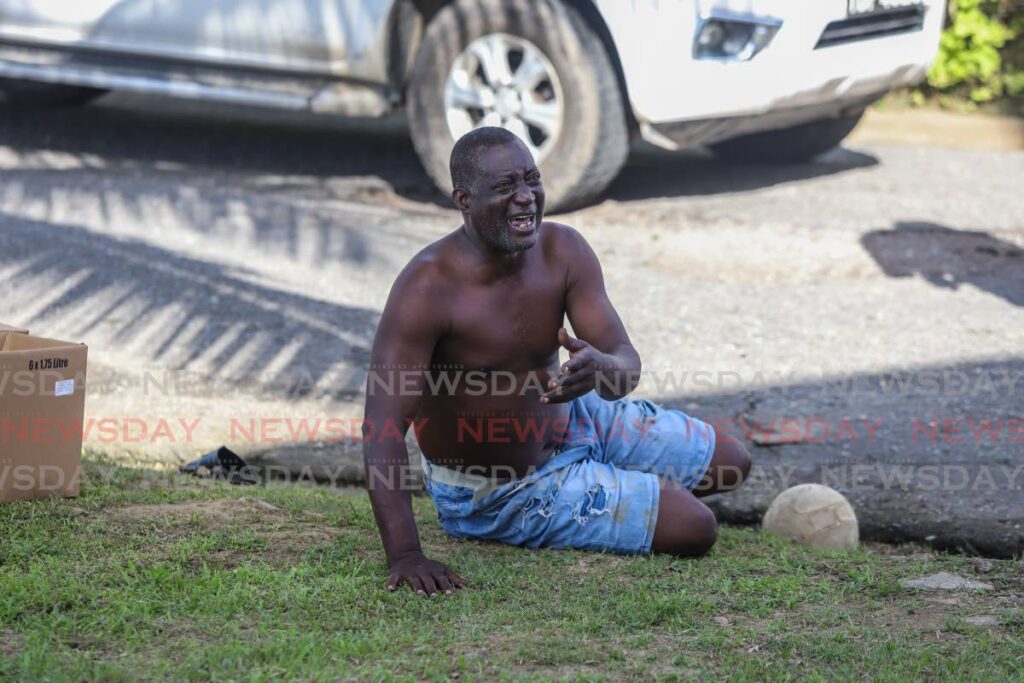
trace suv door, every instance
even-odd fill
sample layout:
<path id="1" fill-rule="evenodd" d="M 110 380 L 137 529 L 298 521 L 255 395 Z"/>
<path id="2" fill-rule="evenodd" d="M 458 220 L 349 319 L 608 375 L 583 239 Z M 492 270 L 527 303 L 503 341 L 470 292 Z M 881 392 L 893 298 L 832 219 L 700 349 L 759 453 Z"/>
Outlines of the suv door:
<path id="1" fill-rule="evenodd" d="M 136 55 L 185 59 L 227 65 L 264 67 L 339 75 L 348 73 L 351 60 L 364 55 L 391 3 L 368 0 L 74 0 L 0 0 L 0 36 L 4 37 L 129 52 Z"/>

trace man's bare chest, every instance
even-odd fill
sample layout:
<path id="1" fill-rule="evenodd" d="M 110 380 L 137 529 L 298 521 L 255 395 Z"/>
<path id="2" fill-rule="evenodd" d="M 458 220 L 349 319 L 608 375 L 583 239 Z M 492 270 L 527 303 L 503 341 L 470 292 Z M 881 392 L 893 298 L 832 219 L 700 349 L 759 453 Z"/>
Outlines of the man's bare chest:
<path id="1" fill-rule="evenodd" d="M 519 281 L 503 286 L 468 288 L 451 301 L 449 331 L 440 341 L 435 350 L 434 362 L 457 365 L 466 369 L 503 370 L 515 372 L 548 367 L 557 359 L 558 348 L 557 332 L 563 323 L 565 311 L 564 284 L 551 278 L 542 278 L 532 282 Z"/>

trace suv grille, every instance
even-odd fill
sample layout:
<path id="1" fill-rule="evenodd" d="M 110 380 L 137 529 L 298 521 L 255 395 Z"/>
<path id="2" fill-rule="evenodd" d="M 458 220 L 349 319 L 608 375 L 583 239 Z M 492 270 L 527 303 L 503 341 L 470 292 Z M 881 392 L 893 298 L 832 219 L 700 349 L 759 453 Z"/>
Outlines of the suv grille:
<path id="1" fill-rule="evenodd" d="M 861 40 L 909 32 L 921 29 L 924 20 L 925 8 L 922 4 L 911 6 L 875 11 L 870 13 L 831 22 L 826 27 L 815 47 L 816 49 Z"/>

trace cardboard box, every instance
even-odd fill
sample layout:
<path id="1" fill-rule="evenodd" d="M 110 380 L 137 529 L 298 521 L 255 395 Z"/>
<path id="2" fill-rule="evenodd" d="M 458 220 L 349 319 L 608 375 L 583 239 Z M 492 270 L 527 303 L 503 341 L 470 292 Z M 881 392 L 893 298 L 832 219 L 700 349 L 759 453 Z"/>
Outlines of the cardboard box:
<path id="1" fill-rule="evenodd" d="M 11 326 L 0 323 L 0 347 L 2 347 L 3 342 L 7 335 L 12 333 L 29 334 L 29 329 Z"/>
<path id="2" fill-rule="evenodd" d="M 87 349 L 85 345 L 28 335 L 28 330 L 0 324 L 0 502 L 39 498 L 55 495 L 73 497 L 79 494 L 82 439 L 86 385 Z"/>

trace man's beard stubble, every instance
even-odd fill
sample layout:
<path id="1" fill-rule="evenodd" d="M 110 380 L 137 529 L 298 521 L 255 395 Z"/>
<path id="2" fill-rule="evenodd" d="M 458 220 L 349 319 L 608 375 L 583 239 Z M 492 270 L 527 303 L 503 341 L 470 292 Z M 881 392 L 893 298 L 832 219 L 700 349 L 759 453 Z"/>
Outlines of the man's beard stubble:
<path id="1" fill-rule="evenodd" d="M 531 249 L 537 243 L 539 230 L 535 228 L 532 239 L 527 243 L 517 242 L 514 237 L 510 229 L 495 228 L 493 231 L 486 231 L 481 234 L 482 239 L 495 251 L 502 255 L 512 256 Z"/>

